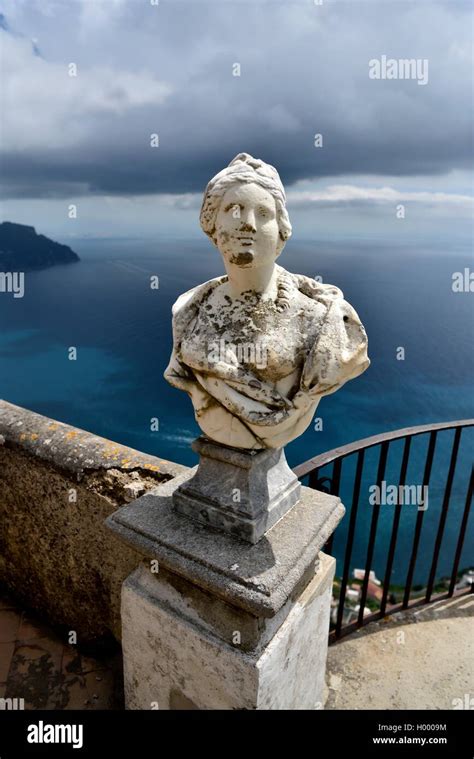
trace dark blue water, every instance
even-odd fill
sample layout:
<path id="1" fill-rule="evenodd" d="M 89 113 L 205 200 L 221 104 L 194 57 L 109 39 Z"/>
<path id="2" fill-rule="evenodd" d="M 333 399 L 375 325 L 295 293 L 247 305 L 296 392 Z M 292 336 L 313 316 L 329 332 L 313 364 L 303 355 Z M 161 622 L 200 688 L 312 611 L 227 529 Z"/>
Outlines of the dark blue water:
<path id="1" fill-rule="evenodd" d="M 218 252 L 205 240 L 148 242 L 124 241 L 79 241 L 72 246 L 81 257 L 81 263 L 27 274 L 25 298 L 19 299 L 0 293 L 0 398 L 157 456 L 192 465 L 198 461 L 188 445 L 199 433 L 188 395 L 169 386 L 162 376 L 171 351 L 171 304 L 182 291 L 224 272 Z M 323 419 L 323 431 L 308 430 L 285 449 L 291 466 L 326 450 L 375 433 L 412 425 L 474 417 L 473 294 L 452 292 L 452 273 L 473 265 L 467 248 L 460 246 L 450 250 L 361 242 L 339 243 L 290 241 L 278 262 L 286 268 L 338 285 L 358 312 L 368 332 L 371 367 L 364 375 L 322 400 L 315 415 Z M 423 539 L 415 580 L 423 583 L 429 564 L 429 548 L 434 538 L 451 442 L 444 436 L 438 447 L 430 496 L 430 509 L 425 516 Z M 473 438 L 468 429 L 463 435 L 463 446 L 453 490 L 453 497 L 438 574 L 449 573 L 462 510 Z M 402 581 L 411 521 L 416 517 L 416 507 L 405 507 L 400 540 L 402 555 L 396 558 L 394 581 Z M 373 565 L 382 575 L 393 506 L 381 508 L 381 531 Z M 365 502 L 361 505 L 360 528 L 355 547 L 354 564 L 362 565 L 372 509 Z M 422 444 L 413 455 L 414 466 L 423 466 Z M 150 289 L 150 275 L 159 275 L 160 289 Z M 467 540 L 461 564 L 472 563 Z M 68 361 L 68 347 L 77 347 L 78 360 Z M 421 483 L 420 471 L 412 471 L 407 482 Z M 150 418 L 159 418 L 159 431 L 151 432 Z M 342 541 L 348 518 L 338 531 L 336 545 Z M 404 361 L 396 360 L 397 347 L 405 348 Z M 391 481 L 397 482 L 393 466 Z"/>

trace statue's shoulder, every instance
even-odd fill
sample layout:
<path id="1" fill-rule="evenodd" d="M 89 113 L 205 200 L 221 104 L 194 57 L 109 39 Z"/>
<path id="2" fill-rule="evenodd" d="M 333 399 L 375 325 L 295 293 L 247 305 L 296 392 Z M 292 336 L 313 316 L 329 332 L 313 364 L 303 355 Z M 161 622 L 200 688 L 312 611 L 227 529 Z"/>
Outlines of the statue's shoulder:
<path id="1" fill-rule="evenodd" d="M 299 291 L 326 307 L 326 321 L 335 325 L 341 325 L 344 323 L 346 327 L 350 324 L 355 325 L 360 329 L 361 334 L 365 335 L 364 328 L 357 313 L 350 303 L 345 300 L 343 292 L 337 287 L 333 285 L 321 283 L 307 276 L 298 274 L 294 275 Z"/>
<path id="2" fill-rule="evenodd" d="M 336 286 L 329 284 L 322 283 L 305 275 L 292 273 L 287 271 L 281 267 L 278 267 L 280 276 L 282 276 L 289 280 L 301 293 L 312 299 L 322 302 L 327 306 L 333 299 L 344 299 L 343 292 Z"/>
<path id="3" fill-rule="evenodd" d="M 190 289 L 179 296 L 172 307 L 172 314 L 174 318 L 178 318 L 198 307 L 206 296 L 215 288 L 227 280 L 227 276 L 223 275 L 209 280 Z"/>

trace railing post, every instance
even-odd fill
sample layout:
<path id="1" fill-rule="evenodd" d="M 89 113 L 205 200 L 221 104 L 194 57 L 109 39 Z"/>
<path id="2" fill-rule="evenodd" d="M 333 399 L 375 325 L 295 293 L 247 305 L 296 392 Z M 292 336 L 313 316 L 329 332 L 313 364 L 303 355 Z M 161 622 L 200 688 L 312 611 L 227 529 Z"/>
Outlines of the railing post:
<path id="1" fill-rule="evenodd" d="M 294 472 L 300 478 L 308 476 L 310 487 L 339 495 L 342 462 L 357 454 L 357 464 L 353 488 L 352 502 L 347 504 L 350 509 L 350 516 L 335 629 L 330 632 L 330 643 L 371 621 L 386 615 L 392 574 L 404 500 L 401 494 L 405 486 L 412 439 L 424 435 L 430 435 L 424 469 L 422 491 L 429 485 L 438 433 L 454 429 L 454 435 L 445 487 L 425 597 L 409 600 L 413 581 L 425 510 L 420 508 L 417 516 L 404 591 L 403 602 L 389 606 L 389 613 L 453 595 L 466 532 L 473 487 L 472 475 L 466 499 L 448 593 L 432 596 L 451 496 L 463 429 L 474 427 L 474 418 L 405 428 L 379 434 L 338 447 L 314 457 L 295 467 Z M 390 443 L 404 438 L 403 456 L 400 469 L 398 493 L 399 497 L 394 513 L 379 609 L 365 616 L 364 609 L 369 590 L 369 575 L 375 551 L 380 504 L 374 505 L 367 545 L 367 554 L 357 622 L 343 623 L 347 588 L 357 524 L 361 483 L 363 479 L 364 455 L 367 450 L 380 447 L 379 464 L 377 474 L 377 487 L 384 478 Z M 333 535 L 324 547 L 328 553 L 332 553 Z M 332 465 L 332 475 L 325 474 L 325 468 Z M 457 593 L 467 594 L 469 589 L 461 590 Z"/>

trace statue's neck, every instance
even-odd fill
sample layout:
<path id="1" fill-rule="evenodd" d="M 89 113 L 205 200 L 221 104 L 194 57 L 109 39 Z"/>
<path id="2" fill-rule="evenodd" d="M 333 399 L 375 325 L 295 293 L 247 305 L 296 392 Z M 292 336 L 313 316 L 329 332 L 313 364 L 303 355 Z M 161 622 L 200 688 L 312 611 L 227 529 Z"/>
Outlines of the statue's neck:
<path id="1" fill-rule="evenodd" d="M 270 298 L 275 299 L 277 294 L 278 280 L 278 274 L 277 267 L 273 261 L 270 265 L 243 269 L 243 268 L 230 263 L 225 264 L 228 277 L 228 286 L 230 297 L 238 297 L 244 292 L 249 290 L 261 294 L 263 298 Z"/>

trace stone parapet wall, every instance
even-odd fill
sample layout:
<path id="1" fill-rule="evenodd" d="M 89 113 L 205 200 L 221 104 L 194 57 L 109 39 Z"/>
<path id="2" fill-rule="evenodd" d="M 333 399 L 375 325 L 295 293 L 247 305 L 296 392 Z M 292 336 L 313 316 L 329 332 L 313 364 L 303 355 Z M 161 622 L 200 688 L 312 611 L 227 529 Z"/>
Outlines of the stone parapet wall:
<path id="1" fill-rule="evenodd" d="M 104 520 L 120 506 L 186 471 L 186 467 L 139 452 L 0 400 L 0 581 L 26 605 L 38 610 L 49 622 L 77 632 L 79 641 L 92 641 L 112 635 L 120 641 L 120 594 L 122 582 L 139 564 L 141 556 L 118 541 L 104 525 Z"/>

